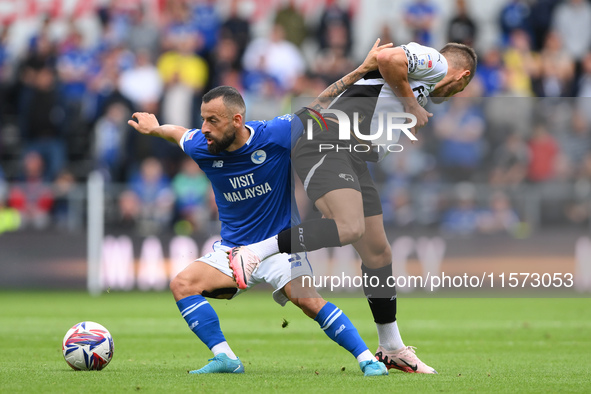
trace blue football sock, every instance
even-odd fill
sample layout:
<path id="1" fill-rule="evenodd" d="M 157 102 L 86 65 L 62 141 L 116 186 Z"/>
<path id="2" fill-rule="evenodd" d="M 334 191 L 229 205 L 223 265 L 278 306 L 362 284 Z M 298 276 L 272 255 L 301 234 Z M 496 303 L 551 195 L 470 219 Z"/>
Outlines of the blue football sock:
<path id="1" fill-rule="evenodd" d="M 207 300 L 201 295 L 193 295 L 182 299 L 177 302 L 177 306 L 190 328 L 210 350 L 216 345 L 225 341 L 224 336 L 220 328 L 219 319 L 216 313 Z"/>
<path id="2" fill-rule="evenodd" d="M 350 352 L 354 357 L 358 357 L 362 353 L 369 349 L 359 335 L 357 330 L 353 324 L 345 314 L 337 307 L 329 301 L 318 313 L 314 320 L 319 323 L 320 327 L 324 330 L 328 337 Z"/>

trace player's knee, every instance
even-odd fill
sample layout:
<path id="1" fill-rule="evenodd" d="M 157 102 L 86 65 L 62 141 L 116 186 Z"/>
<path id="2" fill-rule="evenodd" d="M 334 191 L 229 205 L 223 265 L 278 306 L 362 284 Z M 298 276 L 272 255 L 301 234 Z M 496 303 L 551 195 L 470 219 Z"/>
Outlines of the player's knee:
<path id="1" fill-rule="evenodd" d="M 390 245 L 386 243 L 386 244 L 379 248 L 378 250 L 377 257 L 379 261 L 383 266 L 388 265 L 392 263 L 392 253 Z"/>
<path id="2" fill-rule="evenodd" d="M 176 301 L 192 295 L 200 294 L 201 293 L 194 283 L 181 272 L 171 280 L 169 287 Z"/>
<path id="3" fill-rule="evenodd" d="M 363 264 L 370 268 L 375 269 L 381 268 L 386 266 L 392 264 L 392 253 L 390 245 L 387 242 L 382 245 L 376 245 L 371 248 L 370 253 L 364 253 L 363 260 Z"/>
<path id="4" fill-rule="evenodd" d="M 337 221 L 337 226 L 339 234 L 339 238 L 342 245 L 350 244 L 355 242 L 362 238 L 365 233 L 365 223 L 362 216 L 361 218 L 350 218 L 341 221 Z"/>
<path id="5" fill-rule="evenodd" d="M 174 296 L 177 301 L 184 297 L 180 297 L 181 293 L 182 294 L 183 290 L 182 290 L 185 285 L 183 282 L 182 278 L 179 278 L 179 274 L 170 281 L 169 287 Z"/>

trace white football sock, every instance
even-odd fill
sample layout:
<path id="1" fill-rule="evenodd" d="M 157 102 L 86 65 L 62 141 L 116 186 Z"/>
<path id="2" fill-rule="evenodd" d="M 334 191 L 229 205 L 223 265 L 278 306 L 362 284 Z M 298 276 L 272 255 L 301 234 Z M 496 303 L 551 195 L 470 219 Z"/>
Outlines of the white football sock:
<path id="1" fill-rule="evenodd" d="M 230 359 L 236 360 L 238 358 L 237 357 L 233 352 L 226 341 L 224 341 L 212 347 L 211 351 L 213 352 L 214 356 L 216 356 L 221 353 L 225 353 Z"/>
<path id="2" fill-rule="evenodd" d="M 372 360 L 373 361 L 377 361 L 377 360 L 373 354 L 368 350 L 367 350 L 358 355 L 357 357 L 357 361 L 360 363 L 364 361 L 368 361 Z"/>
<path id="3" fill-rule="evenodd" d="M 259 257 L 261 261 L 270 256 L 274 254 L 279 253 L 279 248 L 277 239 L 277 235 L 272 237 L 264 240 L 254 244 L 248 245 L 248 250 L 249 249 Z"/>
<path id="4" fill-rule="evenodd" d="M 387 351 L 394 351 L 405 347 L 400 335 L 396 320 L 392 323 L 380 324 L 376 323 L 379 339 L 379 345 Z"/>

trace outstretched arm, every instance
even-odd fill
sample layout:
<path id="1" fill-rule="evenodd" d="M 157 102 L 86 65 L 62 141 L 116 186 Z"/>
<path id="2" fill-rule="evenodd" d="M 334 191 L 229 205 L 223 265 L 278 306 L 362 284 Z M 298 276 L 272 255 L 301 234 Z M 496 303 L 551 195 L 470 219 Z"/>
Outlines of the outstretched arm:
<path id="1" fill-rule="evenodd" d="M 320 110 L 327 107 L 332 101 L 336 97 L 362 78 L 366 73 L 378 69 L 378 64 L 377 59 L 378 53 L 384 49 L 390 48 L 394 45 L 391 43 L 379 46 L 380 39 L 378 38 L 363 62 L 358 68 L 332 84 L 321 93 L 310 105 L 313 109 Z"/>
<path id="2" fill-rule="evenodd" d="M 130 120 L 129 119 L 128 124 L 133 127 L 142 134 L 160 137 L 176 144 L 180 146 L 180 141 L 185 132 L 189 129 L 180 126 L 172 125 L 160 125 L 155 115 L 143 112 L 136 112 L 131 116 L 138 121 Z"/>

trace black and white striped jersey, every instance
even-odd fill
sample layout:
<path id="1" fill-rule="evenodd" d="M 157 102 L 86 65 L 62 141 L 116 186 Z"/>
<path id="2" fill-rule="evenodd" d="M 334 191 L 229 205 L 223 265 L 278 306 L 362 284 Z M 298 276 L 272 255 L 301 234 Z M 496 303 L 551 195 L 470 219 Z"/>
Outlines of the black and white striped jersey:
<path id="1" fill-rule="evenodd" d="M 379 71 L 377 70 L 367 74 L 335 99 L 328 109 L 338 109 L 348 114 L 353 123 L 353 112 L 358 112 L 359 132 L 365 135 L 373 135 L 380 126 L 380 116 L 384 128 L 386 123 L 384 118 L 388 112 L 404 112 L 402 104 L 391 88 L 385 81 Z M 429 94 L 433 91 L 437 83 L 444 78 L 448 70 L 447 60 L 435 49 L 412 42 L 408 44 L 399 46 L 405 51 L 408 61 L 408 81 L 419 104 L 424 107 L 427 103 Z M 389 144 L 397 142 L 401 131 L 397 129 L 390 140 L 384 131 L 381 137 L 372 141 L 372 145 Z M 384 150 L 378 150 L 380 159 L 384 157 Z M 371 123 L 365 120 L 371 118 Z M 405 123 L 404 119 L 399 123 Z"/>

